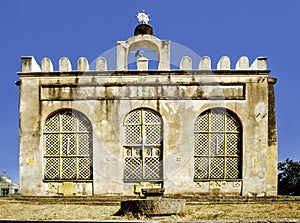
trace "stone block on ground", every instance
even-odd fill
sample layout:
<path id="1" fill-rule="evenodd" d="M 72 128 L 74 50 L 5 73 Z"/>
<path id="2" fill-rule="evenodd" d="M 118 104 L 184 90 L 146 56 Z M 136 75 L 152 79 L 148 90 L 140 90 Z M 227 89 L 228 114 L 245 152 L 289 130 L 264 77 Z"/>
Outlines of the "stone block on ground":
<path id="1" fill-rule="evenodd" d="M 177 214 L 183 211 L 185 206 L 186 200 L 184 199 L 178 199 L 158 198 L 156 198 L 151 199 L 138 199 L 121 201 L 121 206 L 120 213 L 121 215 L 125 215 L 127 213 L 131 213 L 135 216 L 140 214 L 141 215 L 149 216 L 162 215 L 168 215 Z"/>

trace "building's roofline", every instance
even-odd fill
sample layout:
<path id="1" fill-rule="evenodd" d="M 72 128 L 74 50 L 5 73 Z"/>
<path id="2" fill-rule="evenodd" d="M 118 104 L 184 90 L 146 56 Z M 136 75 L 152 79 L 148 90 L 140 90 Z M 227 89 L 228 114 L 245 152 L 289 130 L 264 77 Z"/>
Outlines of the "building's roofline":
<path id="1" fill-rule="evenodd" d="M 59 71 L 47 72 L 18 72 L 17 74 L 20 76 L 47 76 L 51 77 L 58 76 L 132 76 L 137 75 L 141 76 L 162 75 L 227 75 L 225 76 L 232 75 L 267 75 L 272 71 L 268 70 L 170 70 L 166 71 L 160 70 L 151 70 L 143 71 L 137 70 L 115 71 L 95 71 L 67 71 L 63 72 Z"/>

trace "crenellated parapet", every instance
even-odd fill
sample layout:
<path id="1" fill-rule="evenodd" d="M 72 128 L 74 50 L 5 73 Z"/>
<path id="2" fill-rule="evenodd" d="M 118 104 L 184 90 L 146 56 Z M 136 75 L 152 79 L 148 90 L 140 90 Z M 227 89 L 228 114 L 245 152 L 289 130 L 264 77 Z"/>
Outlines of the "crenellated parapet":
<path id="1" fill-rule="evenodd" d="M 251 65 L 250 67 L 249 65 L 249 61 L 248 57 L 244 56 L 240 57 L 235 66 L 235 69 L 231 69 L 231 61 L 229 57 L 227 56 L 222 56 L 219 60 L 217 64 L 217 68 L 213 70 L 268 70 L 267 65 L 267 58 L 265 57 L 257 57 Z M 202 57 L 199 63 L 198 69 L 201 70 L 212 70 L 210 57 L 206 56 Z M 186 56 L 182 58 L 180 65 L 180 70 L 192 70 L 192 60 L 190 57 Z"/>
<path id="2" fill-rule="evenodd" d="M 137 70 L 142 71 L 148 70 L 150 61 L 155 61 L 157 68 L 154 70 L 163 71 L 171 71 L 171 65 L 182 70 L 193 70 L 193 63 L 198 63 L 198 70 L 222 70 L 226 71 L 235 70 L 268 70 L 267 65 L 267 57 L 257 57 L 250 66 L 248 57 L 244 56 L 238 59 L 234 67 L 231 59 L 227 56 L 222 56 L 217 63 L 216 68 L 212 67 L 212 62 L 210 57 L 206 56 L 201 57 L 200 61 L 193 61 L 188 51 L 187 53 L 183 53 L 180 63 L 172 61 L 171 58 L 177 58 L 176 52 L 183 52 L 187 49 L 174 50 L 169 40 L 162 40 L 152 35 L 146 34 L 141 35 L 136 35 L 131 37 L 124 41 L 118 41 L 115 49 L 116 53 L 115 61 L 108 61 L 116 65 L 115 71 L 127 71 L 129 66 L 132 62 L 130 54 L 134 53 L 136 59 L 136 63 Z M 102 57 L 98 57 L 92 64 L 94 66 L 90 66 L 88 59 L 84 57 L 80 57 L 77 61 L 77 67 L 71 64 L 70 60 L 66 57 L 59 58 L 58 67 L 58 72 L 67 72 L 76 71 L 80 72 L 93 71 L 107 71 L 108 69 L 106 58 Z M 53 65 L 49 58 L 43 58 L 39 65 L 32 56 L 24 56 L 22 59 L 22 73 L 33 72 L 54 72 Z M 145 49 L 150 52 L 156 55 L 156 59 L 147 58 L 143 53 Z M 171 57 L 171 47 L 174 51 L 174 57 Z"/>
<path id="3" fill-rule="evenodd" d="M 268 70 L 266 57 L 257 57 L 250 66 L 248 57 L 244 56 L 238 59 L 235 65 L 234 69 L 231 68 L 231 59 L 227 56 L 222 56 L 219 60 L 215 69 L 212 68 L 212 63 L 210 57 L 204 55 L 199 62 L 198 70 L 264 70 Z M 80 57 L 77 61 L 77 67 L 74 69 L 68 57 L 61 57 L 58 63 L 58 72 L 64 72 L 77 71 L 81 72 L 90 71 L 107 71 L 107 63 L 105 58 L 101 57 L 96 59 L 96 64 L 95 69 L 90 69 L 90 65 L 86 57 Z M 30 56 L 23 56 L 22 59 L 22 73 L 37 72 L 54 72 L 52 61 L 48 58 L 43 58 L 39 65 L 36 61 L 34 57 Z M 181 70 L 193 70 L 192 67 L 193 62 L 190 56 L 183 56 L 179 66 Z M 145 59 L 139 58 L 137 60 L 137 70 L 148 70 L 148 59 L 143 57 Z"/>
<path id="4" fill-rule="evenodd" d="M 20 59 L 22 59 L 22 71 L 23 73 L 34 72 L 54 72 L 54 70 L 52 62 L 49 58 L 44 58 L 41 60 L 40 65 L 38 64 L 33 56 L 24 56 Z M 79 71 L 80 72 L 90 71 L 90 66 L 88 60 L 84 57 L 80 57 L 77 61 L 77 69 L 73 69 L 70 61 L 68 57 L 63 57 L 59 59 L 58 67 L 58 71 L 61 72 Z M 96 59 L 96 69 L 93 70 L 95 71 L 105 71 L 107 70 L 107 66 L 106 59 L 102 57 L 100 57 Z"/>

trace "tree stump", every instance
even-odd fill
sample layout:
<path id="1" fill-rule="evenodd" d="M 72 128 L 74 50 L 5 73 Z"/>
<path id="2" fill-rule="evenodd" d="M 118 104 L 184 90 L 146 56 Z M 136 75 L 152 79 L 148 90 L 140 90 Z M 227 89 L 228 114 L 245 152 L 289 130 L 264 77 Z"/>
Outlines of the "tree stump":
<path id="1" fill-rule="evenodd" d="M 185 204 L 186 203 L 185 199 L 180 199 L 158 198 L 150 198 L 148 199 L 138 199 L 121 201 L 121 205 L 120 214 L 122 215 L 126 215 L 127 213 L 131 213 L 135 216 L 142 215 L 148 216 L 163 215 L 168 215 L 177 214 L 184 210 Z"/>

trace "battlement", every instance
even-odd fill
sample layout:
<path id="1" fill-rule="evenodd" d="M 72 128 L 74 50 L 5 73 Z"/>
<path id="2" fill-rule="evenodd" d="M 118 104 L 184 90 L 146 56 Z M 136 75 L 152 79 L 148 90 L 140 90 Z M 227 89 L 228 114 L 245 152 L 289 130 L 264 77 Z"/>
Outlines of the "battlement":
<path id="1" fill-rule="evenodd" d="M 235 65 L 235 69 L 231 69 L 231 59 L 227 56 L 222 56 L 219 60 L 215 69 L 212 68 L 211 64 L 211 60 L 209 56 L 205 56 L 201 58 L 198 66 L 198 70 L 268 70 L 267 65 L 267 57 L 257 57 L 250 66 L 248 57 L 243 56 L 237 61 Z M 96 65 L 94 69 L 90 69 L 90 65 L 86 57 L 80 57 L 77 61 L 77 69 L 73 69 L 73 67 L 68 57 L 63 57 L 59 59 L 58 67 L 58 71 L 61 72 L 80 71 L 78 72 L 93 71 L 107 71 L 107 63 L 105 58 L 101 57 L 96 59 Z M 39 65 L 33 56 L 21 56 L 22 62 L 22 73 L 41 72 L 55 72 L 52 61 L 48 58 L 43 58 Z M 188 56 L 183 56 L 179 66 L 179 70 L 192 70 L 192 58 Z M 148 70 L 148 58 L 142 57 L 137 59 L 137 70 Z M 115 70 L 128 70 L 120 67 Z M 157 69 L 160 70 L 171 70 L 169 66 L 169 69 Z"/>
<path id="2" fill-rule="evenodd" d="M 128 65 L 132 63 L 129 60 L 129 54 L 135 51 L 136 63 L 137 70 L 142 71 L 148 70 L 149 61 L 153 61 L 153 59 L 145 57 L 140 49 L 150 49 L 150 51 L 156 55 L 156 59 L 154 59 L 157 65 L 157 70 L 162 71 L 170 71 L 172 66 L 178 68 L 172 70 L 193 70 L 193 63 L 198 63 L 197 70 L 244 70 L 268 70 L 267 65 L 267 58 L 261 57 L 256 58 L 253 63 L 249 66 L 249 59 L 245 56 L 243 56 L 237 61 L 234 69 L 232 69 L 230 57 L 226 56 L 222 56 L 219 60 L 216 68 L 212 68 L 211 58 L 207 56 L 200 57 L 200 61 L 195 59 L 189 56 L 189 52 L 178 52 L 182 55 L 173 55 L 172 56 L 177 56 L 178 62 L 171 61 L 171 45 L 170 40 L 162 40 L 152 35 L 145 34 L 143 35 L 135 35 L 124 41 L 118 41 L 116 47 L 116 67 L 114 70 L 119 71 L 128 71 Z M 77 69 L 73 69 L 70 60 L 66 56 L 59 59 L 58 70 L 60 72 L 64 72 L 77 71 L 81 72 L 92 71 L 107 71 L 108 69 L 106 58 L 102 57 L 98 57 L 91 67 L 86 57 L 80 57 L 77 61 Z M 22 59 L 22 73 L 35 72 L 54 72 L 53 65 L 49 58 L 43 58 L 39 66 L 33 56 L 24 56 Z"/>

